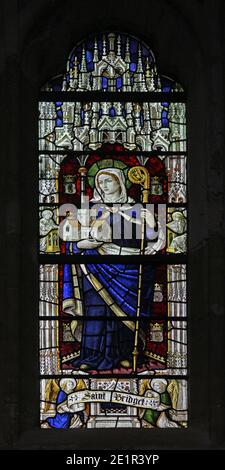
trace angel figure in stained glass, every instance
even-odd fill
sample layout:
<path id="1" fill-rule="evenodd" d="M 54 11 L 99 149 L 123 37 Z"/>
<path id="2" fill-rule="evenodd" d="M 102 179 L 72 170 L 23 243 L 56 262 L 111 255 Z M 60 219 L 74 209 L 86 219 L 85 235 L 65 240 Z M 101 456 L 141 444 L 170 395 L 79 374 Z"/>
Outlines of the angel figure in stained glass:
<path id="1" fill-rule="evenodd" d="M 73 392 L 83 390 L 87 387 L 82 379 L 77 380 L 72 378 L 63 378 L 59 380 L 59 386 L 54 379 L 50 379 L 47 384 L 46 389 L 45 397 L 46 403 L 45 411 L 48 411 L 49 405 L 50 403 L 55 402 L 56 406 L 56 412 L 54 417 L 49 417 L 42 423 L 41 428 L 55 428 L 59 429 L 66 428 L 64 429 L 73 428 L 81 428 L 87 420 L 87 405 L 83 404 L 80 404 L 79 408 L 76 412 L 72 411 L 66 404 L 67 396 Z"/>
<path id="2" fill-rule="evenodd" d="M 48 209 L 46 209 L 42 211 L 42 216 L 40 220 L 40 236 L 41 234 L 40 243 L 40 250 L 43 252 L 56 252 L 59 250 L 59 246 L 58 227 L 53 218 L 54 216 L 53 211 Z"/>
<path id="3" fill-rule="evenodd" d="M 140 417 L 142 418 L 142 427 L 155 427 L 164 428 L 171 427 L 175 428 L 179 427 L 179 424 L 172 420 L 169 412 L 175 407 L 178 397 L 178 385 L 176 380 L 171 380 L 169 384 L 167 380 L 163 378 L 157 378 L 150 380 L 144 380 L 141 386 L 141 394 L 147 397 L 158 396 L 160 397 L 160 401 L 159 406 L 155 409 L 145 409 L 145 411 L 140 413 Z"/>

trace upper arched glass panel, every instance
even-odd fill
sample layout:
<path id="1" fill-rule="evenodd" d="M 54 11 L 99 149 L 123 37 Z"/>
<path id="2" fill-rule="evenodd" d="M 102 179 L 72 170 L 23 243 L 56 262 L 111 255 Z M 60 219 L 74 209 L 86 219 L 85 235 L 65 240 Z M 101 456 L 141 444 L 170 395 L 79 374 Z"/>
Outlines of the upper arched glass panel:
<path id="1" fill-rule="evenodd" d="M 150 49 L 145 43 L 130 35 L 112 32 L 108 32 L 92 36 L 78 44 L 71 52 L 68 59 L 66 69 L 62 74 L 55 77 L 49 81 L 42 87 L 42 91 L 69 91 L 84 92 L 88 91 L 129 92 L 161 92 L 166 93 L 183 91 L 182 86 L 170 78 L 160 74 L 157 67 L 154 55 Z"/>

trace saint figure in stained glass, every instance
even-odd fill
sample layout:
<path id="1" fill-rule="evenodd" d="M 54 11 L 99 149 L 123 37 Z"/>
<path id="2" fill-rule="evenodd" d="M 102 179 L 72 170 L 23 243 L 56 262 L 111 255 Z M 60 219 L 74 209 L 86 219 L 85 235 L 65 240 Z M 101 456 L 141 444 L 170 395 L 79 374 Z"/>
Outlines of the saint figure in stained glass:
<path id="1" fill-rule="evenodd" d="M 138 266 L 121 264 L 115 265 L 89 263 L 80 265 L 82 276 L 82 294 L 78 297 L 83 298 L 83 313 L 84 317 L 80 356 L 72 362 L 74 367 L 79 367 L 84 370 L 88 369 L 97 370 L 108 370 L 123 367 L 132 368 L 132 356 L 134 349 L 134 337 L 137 308 L 139 273 Z M 152 223 L 152 214 L 146 209 L 141 209 L 141 216 L 135 213 L 133 206 L 126 204 L 135 200 L 128 197 L 125 182 L 125 178 L 122 170 L 118 168 L 110 168 L 106 167 L 95 174 L 95 184 L 92 202 L 98 203 L 99 216 L 90 229 L 90 237 L 77 242 L 76 247 L 90 255 L 96 254 L 96 249 L 109 253 L 119 254 L 122 246 L 127 254 L 136 254 L 140 246 L 140 240 L 132 237 L 137 224 L 142 224 L 141 217 L 146 221 L 147 228 L 146 233 L 148 239 L 154 238 L 154 223 Z M 151 307 L 153 296 L 154 268 L 150 264 L 142 269 L 142 296 L 138 348 L 139 352 L 138 361 L 141 366 L 144 361 L 143 352 L 145 348 L 144 320 L 151 319 Z M 74 296 L 73 281 L 78 285 L 76 277 L 72 273 L 72 268 L 69 264 L 64 267 L 64 311 L 68 313 L 74 312 L 74 307 L 76 303 Z M 131 234 L 131 238 L 122 237 L 114 240 L 113 230 L 114 226 L 121 226 L 121 218 L 123 222 L 123 232 Z M 109 227 L 110 234 L 106 242 L 101 239 L 102 227 L 105 223 Z"/>

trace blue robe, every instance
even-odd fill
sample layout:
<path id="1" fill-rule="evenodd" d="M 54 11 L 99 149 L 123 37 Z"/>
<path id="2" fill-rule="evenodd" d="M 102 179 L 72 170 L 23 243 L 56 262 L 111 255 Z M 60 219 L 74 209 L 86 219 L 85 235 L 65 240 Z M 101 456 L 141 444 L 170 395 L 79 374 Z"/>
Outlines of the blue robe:
<path id="1" fill-rule="evenodd" d="M 78 367 L 82 364 L 87 364 L 91 369 L 98 370 L 108 370 L 119 366 L 119 363 L 124 360 L 128 360 L 132 363 L 132 353 L 134 349 L 134 333 L 137 310 L 138 277 L 139 265 L 129 264 L 130 265 L 119 264 L 115 265 L 101 264 L 92 264 L 88 263 L 86 266 L 89 272 L 94 275 L 108 293 L 112 300 L 123 312 L 125 320 L 131 320 L 133 329 L 129 328 L 128 325 L 121 321 L 121 317 L 117 316 L 93 286 L 85 275 L 83 275 L 82 284 L 84 312 L 83 323 L 83 327 L 80 357 L 73 362 L 74 367 Z M 139 328 L 140 332 L 146 331 L 147 326 L 143 320 L 150 320 L 151 312 L 151 307 L 153 296 L 154 274 L 154 268 L 150 265 L 143 266 L 142 281 L 142 295 L 140 321 Z M 71 265 L 64 265 L 64 276 L 63 299 L 71 299 L 73 296 L 72 276 Z M 111 240 L 121 246 L 140 247 L 140 240 L 133 239 L 127 241 L 122 235 L 121 240 Z M 144 345 L 140 334 L 138 347 L 139 351 L 138 358 L 139 362 L 143 362 L 143 357 L 140 353 L 143 351 Z M 86 255 L 99 255 L 96 249 L 88 249 L 84 251 Z M 78 252 L 75 242 L 73 245 L 73 253 Z"/>
<path id="2" fill-rule="evenodd" d="M 54 418 L 48 418 L 47 421 L 50 426 L 56 428 L 69 428 L 72 415 L 69 413 L 59 413 L 57 412 Z M 64 391 L 60 390 L 57 397 L 56 406 L 63 402 L 67 400 L 67 395 Z"/>
<path id="3" fill-rule="evenodd" d="M 56 412 L 56 415 L 53 417 L 47 418 L 47 422 L 51 427 L 60 429 L 64 428 L 66 429 L 70 427 L 71 419 L 73 417 L 73 413 L 66 412 L 64 413 L 60 413 Z M 56 404 L 56 408 L 61 403 L 67 400 L 68 395 L 62 390 L 60 390 L 57 397 Z M 80 418 L 83 423 L 84 421 L 84 416 L 82 411 L 76 413 Z"/>

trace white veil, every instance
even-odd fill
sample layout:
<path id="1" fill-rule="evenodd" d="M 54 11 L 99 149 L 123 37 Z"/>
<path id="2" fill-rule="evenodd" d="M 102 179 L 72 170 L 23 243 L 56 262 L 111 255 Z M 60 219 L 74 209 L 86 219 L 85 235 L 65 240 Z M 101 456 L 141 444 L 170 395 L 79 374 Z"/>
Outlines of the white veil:
<path id="1" fill-rule="evenodd" d="M 126 188 L 125 183 L 125 179 L 124 174 L 122 170 L 117 168 L 105 168 L 98 171 L 95 177 L 95 186 L 94 190 L 93 197 L 90 202 L 100 203 L 98 202 L 110 202 L 110 200 L 105 197 L 104 191 L 101 189 L 99 184 L 98 179 L 101 174 L 111 174 L 116 177 L 120 185 L 121 192 L 119 197 L 116 203 L 120 203 L 133 202 L 132 198 L 128 197 Z"/>

